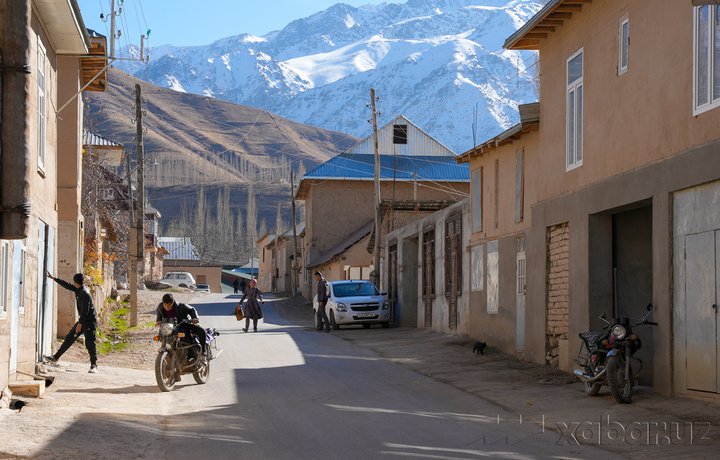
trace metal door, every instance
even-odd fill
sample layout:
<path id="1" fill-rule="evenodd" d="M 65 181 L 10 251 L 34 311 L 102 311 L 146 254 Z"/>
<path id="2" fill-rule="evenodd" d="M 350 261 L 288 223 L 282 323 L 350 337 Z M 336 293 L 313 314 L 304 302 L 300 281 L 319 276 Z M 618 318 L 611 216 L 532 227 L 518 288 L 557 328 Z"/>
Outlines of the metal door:
<path id="1" fill-rule="evenodd" d="M 517 277 L 516 292 L 516 350 L 524 350 L 525 326 L 526 285 L 526 256 L 524 251 L 517 253 L 516 264 Z"/>
<path id="2" fill-rule="evenodd" d="M 686 286 L 685 293 L 686 316 L 685 321 L 687 389 L 714 392 L 718 392 L 718 370 L 717 361 L 718 353 L 716 299 L 717 270 L 716 247 L 716 232 L 705 232 L 686 236 L 685 247 Z"/>
<path id="3" fill-rule="evenodd" d="M 54 269 L 54 229 L 43 222 L 39 220 L 38 261 L 37 324 L 37 340 L 36 345 L 37 359 L 41 361 L 43 354 L 51 354 L 52 343 L 53 299 L 54 286 L 50 284 L 51 281 L 47 278 L 46 273 L 48 269 Z"/>
<path id="4" fill-rule="evenodd" d="M 457 300 L 458 282 L 457 284 L 458 276 L 458 239 L 454 237 L 450 239 L 450 275 L 451 279 L 449 285 L 449 329 L 457 329 Z"/>
<path id="5" fill-rule="evenodd" d="M 425 327 L 432 327 L 432 307 L 434 280 L 434 272 L 433 268 L 434 264 L 434 231 L 426 231 L 423 235 L 423 298 L 425 305 Z"/>
<path id="6" fill-rule="evenodd" d="M 9 369 L 11 373 L 17 369 L 18 346 L 20 314 L 20 307 L 24 295 L 24 291 L 22 282 L 24 278 L 24 270 L 23 245 L 22 241 L 16 240 L 14 245 L 12 271 L 12 286 L 11 315 L 10 322 L 11 326 L 10 341 L 10 358 Z"/>

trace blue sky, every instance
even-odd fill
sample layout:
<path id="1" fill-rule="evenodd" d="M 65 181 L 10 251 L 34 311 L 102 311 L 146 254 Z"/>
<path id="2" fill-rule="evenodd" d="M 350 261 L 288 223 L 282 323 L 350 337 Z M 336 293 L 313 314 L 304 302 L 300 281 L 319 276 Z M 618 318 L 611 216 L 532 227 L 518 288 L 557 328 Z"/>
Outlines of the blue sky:
<path id="1" fill-rule="evenodd" d="M 131 43 L 139 45 L 140 37 L 147 29 L 151 30 L 149 45 L 154 46 L 169 44 L 179 46 L 202 45 L 208 44 L 218 39 L 243 33 L 249 33 L 260 36 L 274 30 L 279 30 L 293 20 L 306 17 L 341 2 L 336 0 L 123 0 L 123 14 L 117 19 L 117 28 L 123 31 L 117 46 L 121 47 Z M 77 0 L 87 27 L 107 36 L 110 30 L 110 21 L 103 22 L 99 17 L 102 12 L 107 17 L 110 11 L 111 0 Z M 357 6 L 372 3 L 384 3 L 380 0 L 345 0 L 342 2 Z M 405 0 L 384 0 L 388 3 L 405 3 Z M 116 5 L 120 5 L 121 0 L 116 0 Z"/>

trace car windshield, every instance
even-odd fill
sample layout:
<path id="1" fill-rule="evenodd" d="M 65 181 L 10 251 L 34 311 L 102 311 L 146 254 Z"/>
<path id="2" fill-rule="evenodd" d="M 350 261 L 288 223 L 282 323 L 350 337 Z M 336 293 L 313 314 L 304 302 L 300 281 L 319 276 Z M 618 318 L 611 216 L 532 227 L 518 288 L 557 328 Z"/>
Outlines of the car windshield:
<path id="1" fill-rule="evenodd" d="M 372 283 L 368 282 L 351 282 L 347 283 L 334 283 L 332 286 L 335 297 L 367 296 L 375 295 L 379 295 L 378 291 Z"/>

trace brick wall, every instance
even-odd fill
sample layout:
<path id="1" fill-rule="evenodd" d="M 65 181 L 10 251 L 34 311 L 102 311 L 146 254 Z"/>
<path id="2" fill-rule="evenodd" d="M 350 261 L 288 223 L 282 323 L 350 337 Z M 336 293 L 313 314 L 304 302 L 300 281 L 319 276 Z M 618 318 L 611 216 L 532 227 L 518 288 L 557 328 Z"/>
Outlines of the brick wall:
<path id="1" fill-rule="evenodd" d="M 548 228 L 547 233 L 547 298 L 546 302 L 547 314 L 547 359 L 552 365 L 556 365 L 558 353 L 558 339 L 567 338 L 568 330 L 569 290 L 569 228 L 568 223 L 563 223 Z"/>

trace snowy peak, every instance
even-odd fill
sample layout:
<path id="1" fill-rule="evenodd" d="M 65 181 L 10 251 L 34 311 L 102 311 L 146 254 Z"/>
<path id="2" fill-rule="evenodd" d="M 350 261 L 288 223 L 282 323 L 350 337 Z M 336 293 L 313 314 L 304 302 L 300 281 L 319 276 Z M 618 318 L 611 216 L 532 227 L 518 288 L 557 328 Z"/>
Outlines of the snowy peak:
<path id="1" fill-rule="evenodd" d="M 210 96 L 236 103 L 265 109 L 296 121 L 363 137 L 368 133 L 366 103 L 372 86 L 381 98 L 381 123 L 404 113 L 430 134 L 460 154 L 472 146 L 472 112 L 478 108 L 479 141 L 494 136 L 518 121 L 517 105 L 536 100 L 533 81 L 534 57 L 533 53 L 502 50 L 503 42 L 542 7 L 540 0 L 409 0 L 405 3 L 386 3 L 357 7 L 339 3 L 308 17 L 293 21 L 284 28 L 261 37 L 245 34 L 229 37 L 204 46 L 188 47 L 161 46 L 150 50 L 151 61 L 147 66 L 122 67 L 137 77 L 167 88 Z M 133 48 L 126 53 L 138 53 Z"/>

